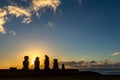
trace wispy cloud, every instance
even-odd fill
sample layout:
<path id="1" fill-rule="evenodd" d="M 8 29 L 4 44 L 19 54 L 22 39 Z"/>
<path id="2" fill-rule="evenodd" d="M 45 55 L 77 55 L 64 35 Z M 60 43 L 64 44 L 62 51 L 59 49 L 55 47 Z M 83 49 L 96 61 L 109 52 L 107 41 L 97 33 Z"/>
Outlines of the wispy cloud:
<path id="1" fill-rule="evenodd" d="M 116 52 L 111 55 L 113 56 L 120 56 L 120 52 Z"/>
<path id="2" fill-rule="evenodd" d="M 23 21 L 21 22 L 26 23 L 30 23 L 31 21 L 30 16 L 31 18 L 31 14 L 28 10 L 21 7 L 22 8 L 15 6 L 9 6 L 7 7 L 8 9 L 8 13 L 11 15 L 15 15 L 17 17 L 15 18 L 22 17 L 23 17 Z"/>
<path id="3" fill-rule="evenodd" d="M 72 0 L 77 3 L 81 6 L 83 5 L 83 0 Z"/>
<path id="4" fill-rule="evenodd" d="M 54 23 L 49 21 L 48 24 L 49 27 L 53 28 L 54 27 Z"/>
<path id="5" fill-rule="evenodd" d="M 23 23 L 27 23 L 28 24 L 33 20 L 31 18 L 35 12 L 36 16 L 37 16 L 42 13 L 38 13 L 40 9 L 41 10 L 43 8 L 47 8 L 45 7 L 52 9 L 54 11 L 56 11 L 57 8 L 60 4 L 60 0 L 31 0 L 31 3 L 27 3 L 30 4 L 28 7 L 20 6 L 19 4 L 19 6 L 14 2 L 10 1 L 12 2 L 9 1 L 11 4 L 7 6 L 2 6 L 4 7 L 0 8 L 0 33 L 4 33 L 5 35 L 6 32 L 4 26 L 5 22 L 6 24 L 7 18 L 8 18 L 12 15 L 16 17 L 17 18 L 21 17 L 23 19 L 22 22 Z M 47 24 L 50 26 L 54 25 L 50 22 Z M 23 0 L 22 1 L 26 2 L 29 0 Z M 5 17 L 8 16 L 9 15 L 9 17 Z"/>
<path id="6" fill-rule="evenodd" d="M 10 33 L 14 36 L 16 36 L 16 32 L 14 31 L 10 31 Z"/>
<path id="7" fill-rule="evenodd" d="M 78 0 L 78 1 L 82 7 L 82 0 Z"/>
<path id="8" fill-rule="evenodd" d="M 8 6 L 8 8 L 9 14 L 14 15 L 17 17 L 24 16 L 30 17 L 31 16 L 30 12 L 23 8 L 22 8 L 15 6 Z"/>

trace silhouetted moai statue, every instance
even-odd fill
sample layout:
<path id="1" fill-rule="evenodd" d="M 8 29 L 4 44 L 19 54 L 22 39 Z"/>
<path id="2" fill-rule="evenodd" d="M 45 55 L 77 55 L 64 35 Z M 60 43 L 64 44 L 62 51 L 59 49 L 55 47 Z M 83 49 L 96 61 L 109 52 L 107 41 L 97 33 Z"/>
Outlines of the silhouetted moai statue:
<path id="1" fill-rule="evenodd" d="M 45 61 L 44 62 L 45 68 L 43 69 L 47 70 L 50 70 L 49 65 L 49 58 L 46 54 L 45 56 Z"/>
<path id="2" fill-rule="evenodd" d="M 62 70 L 65 70 L 65 66 L 66 65 L 62 64 Z"/>
<path id="3" fill-rule="evenodd" d="M 39 57 L 36 57 L 35 61 L 34 62 L 34 70 L 40 70 L 39 64 L 40 65 Z"/>
<path id="4" fill-rule="evenodd" d="M 26 56 L 24 57 L 23 66 L 23 70 L 28 70 L 29 68 L 29 60 L 28 62 L 29 58 L 30 57 Z"/>
<path id="5" fill-rule="evenodd" d="M 58 64 L 58 60 L 56 59 L 54 59 L 53 68 L 53 70 L 57 71 L 58 69 L 59 71 Z"/>

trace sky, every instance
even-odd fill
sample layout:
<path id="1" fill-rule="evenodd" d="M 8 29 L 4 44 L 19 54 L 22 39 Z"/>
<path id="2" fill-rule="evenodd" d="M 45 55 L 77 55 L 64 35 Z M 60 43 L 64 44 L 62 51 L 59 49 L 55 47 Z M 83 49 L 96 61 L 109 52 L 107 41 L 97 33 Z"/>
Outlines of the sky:
<path id="1" fill-rule="evenodd" d="M 92 61 L 92 60 L 100 62 L 101 61 L 107 61 L 110 63 L 116 63 L 120 62 L 120 35 L 119 37 L 120 31 L 120 0 L 18 0 L 0 0 L 0 65 L 1 63 L 0 68 L 4 68 L 15 67 L 21 68 L 22 66 L 22 61 L 24 60 L 24 56 L 28 55 L 29 57 L 30 64 L 31 66 L 33 62 L 35 57 L 40 57 L 41 62 L 41 66 L 43 66 L 44 60 L 44 56 L 45 54 L 49 56 L 51 61 L 55 58 L 59 59 L 59 61 L 78 61 L 83 60 L 88 61 Z"/>

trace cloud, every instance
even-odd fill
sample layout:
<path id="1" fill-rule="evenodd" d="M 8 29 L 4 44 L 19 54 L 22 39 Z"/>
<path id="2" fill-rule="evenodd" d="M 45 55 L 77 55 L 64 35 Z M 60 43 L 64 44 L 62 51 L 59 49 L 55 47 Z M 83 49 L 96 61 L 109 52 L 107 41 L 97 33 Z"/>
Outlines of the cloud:
<path id="1" fill-rule="evenodd" d="M 30 17 L 31 16 L 30 12 L 23 8 L 22 8 L 15 6 L 8 6 L 8 8 L 9 14 L 14 15 L 17 17 L 24 16 Z"/>
<path id="2" fill-rule="evenodd" d="M 30 17 L 27 17 L 23 19 L 22 23 L 27 23 L 28 24 L 32 21 Z"/>
<path id="3" fill-rule="evenodd" d="M 111 69 L 109 68 L 115 69 L 120 67 L 120 63 L 111 63 L 111 61 L 109 60 L 100 61 L 96 61 L 92 60 L 94 61 L 88 61 L 81 63 L 81 61 L 77 62 L 75 61 L 71 61 L 61 62 L 63 61 L 59 62 L 60 66 L 63 64 L 65 64 L 65 68 L 69 68 L 80 69 Z"/>
<path id="4" fill-rule="evenodd" d="M 7 14 L 7 13 L 4 9 L 0 9 L 0 33 L 1 33 L 5 34 L 6 32 L 3 26 L 6 22 L 7 18 L 5 17 Z"/>
<path id="5" fill-rule="evenodd" d="M 82 4 L 82 0 L 78 0 L 78 1 L 80 4 L 81 6 Z"/>
<path id="6" fill-rule="evenodd" d="M 113 56 L 120 56 L 120 52 L 116 52 L 111 55 Z"/>
<path id="7" fill-rule="evenodd" d="M 80 64 L 74 61 L 67 61 L 65 62 L 59 62 L 59 66 L 60 65 L 64 64 L 65 66 L 65 68 L 79 68 L 80 66 Z"/>
<path id="8" fill-rule="evenodd" d="M 55 11 L 58 6 L 59 6 L 60 2 L 60 0 L 32 0 L 32 7 L 34 11 L 38 11 L 39 9 L 47 7 L 51 8 Z"/>
<path id="9" fill-rule="evenodd" d="M 48 24 L 48 26 L 52 28 L 54 25 L 54 23 L 49 21 Z"/>
<path id="10" fill-rule="evenodd" d="M 12 31 L 9 32 L 14 36 L 16 36 L 16 32 Z"/>
<path id="11" fill-rule="evenodd" d="M 29 24 L 32 20 L 32 16 L 34 15 L 35 12 L 36 16 L 40 16 L 39 14 L 44 13 L 43 12 L 43 11 L 41 12 L 39 13 L 39 9 L 41 11 L 43 7 L 44 8 L 49 8 L 53 10 L 54 11 L 56 11 L 57 8 L 60 4 L 60 0 L 21 0 L 27 3 L 27 6 L 23 5 L 20 4 L 18 7 L 18 2 L 12 1 L 13 0 L 7 2 L 12 3 L 5 6 L 2 6 L 2 8 L 0 8 L 0 33 L 4 33 L 5 35 L 6 31 L 3 25 L 6 23 L 7 19 L 8 18 L 8 20 L 11 16 L 12 15 L 16 17 L 17 18 L 21 17 L 22 19 L 22 21 L 20 22 Z M 53 23 L 49 22 L 48 23 L 49 27 L 52 27 L 53 25 Z M 8 16 L 10 17 L 6 17 L 7 16 Z"/>
<path id="12" fill-rule="evenodd" d="M 11 15 L 15 15 L 17 19 L 19 17 L 24 17 L 22 22 L 25 23 L 30 23 L 31 21 L 31 17 L 30 19 L 31 15 L 31 14 L 28 10 L 21 7 L 22 8 L 15 6 L 8 6 L 7 9 L 8 9 L 8 13 Z"/>
<path id="13" fill-rule="evenodd" d="M 48 21 L 48 22 L 44 24 L 44 27 L 47 29 L 54 29 L 55 27 L 55 23 L 51 21 Z"/>

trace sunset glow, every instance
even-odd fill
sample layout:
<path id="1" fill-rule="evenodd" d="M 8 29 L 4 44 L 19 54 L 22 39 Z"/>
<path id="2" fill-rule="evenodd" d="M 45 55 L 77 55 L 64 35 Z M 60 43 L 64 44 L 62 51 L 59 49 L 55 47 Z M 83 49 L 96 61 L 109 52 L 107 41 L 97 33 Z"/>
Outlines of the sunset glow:
<path id="1" fill-rule="evenodd" d="M 45 52 L 41 50 L 31 49 L 32 50 L 28 50 L 23 54 L 24 56 L 27 55 L 29 56 L 29 60 L 31 66 L 32 64 L 33 66 L 35 58 L 38 57 L 39 57 L 39 58 L 41 62 L 42 65 L 43 63 Z"/>
<path id="2" fill-rule="evenodd" d="M 34 65 L 34 63 L 35 59 L 34 58 L 31 62 L 32 65 Z"/>

